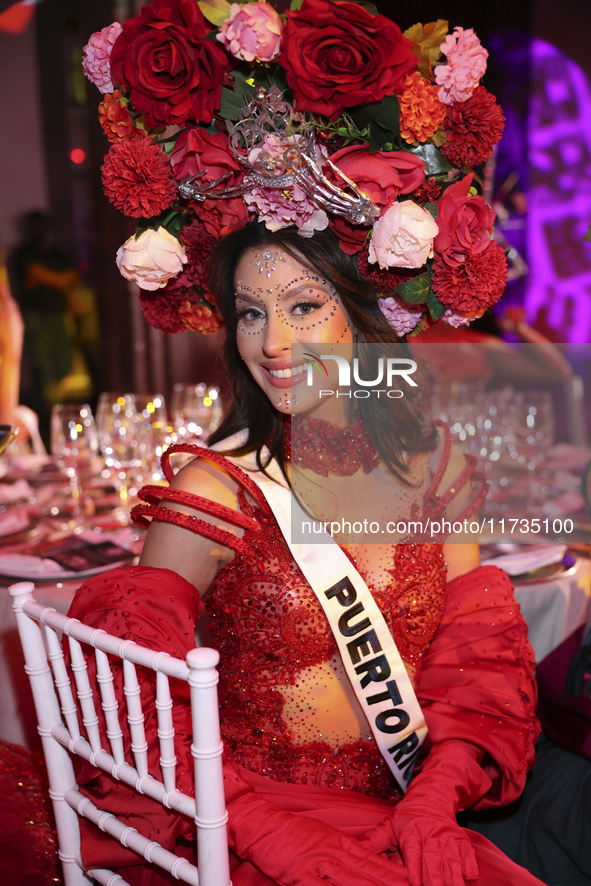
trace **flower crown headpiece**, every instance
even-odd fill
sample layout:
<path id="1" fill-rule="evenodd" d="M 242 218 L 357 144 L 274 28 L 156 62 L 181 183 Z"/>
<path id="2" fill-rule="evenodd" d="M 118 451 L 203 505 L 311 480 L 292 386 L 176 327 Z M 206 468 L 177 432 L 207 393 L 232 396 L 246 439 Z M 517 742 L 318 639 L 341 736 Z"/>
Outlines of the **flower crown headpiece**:
<path id="1" fill-rule="evenodd" d="M 406 335 L 440 319 L 455 326 L 469 323 L 499 299 L 506 281 L 507 265 L 503 248 L 491 238 L 495 214 L 476 191 L 474 169 L 489 158 L 504 129 L 504 117 L 493 96 L 480 85 L 488 54 L 472 30 L 457 28 L 449 35 L 447 21 L 414 25 L 403 34 L 394 22 L 349 0 L 293 0 L 291 9 L 282 17 L 266 2 L 228 4 L 225 0 L 155 0 L 122 25 L 115 23 L 92 36 L 84 51 L 84 72 L 104 94 L 98 116 L 111 145 L 101 172 L 106 195 L 122 213 L 139 219 L 136 233 L 118 250 L 117 263 L 123 275 L 141 286 L 141 304 L 149 323 L 166 332 L 216 332 L 222 324 L 207 286 L 206 264 L 214 241 L 256 218 L 272 230 L 296 224 L 304 237 L 330 226 L 345 253 L 355 256 L 360 272 L 379 290 L 381 308 L 398 335 Z"/>

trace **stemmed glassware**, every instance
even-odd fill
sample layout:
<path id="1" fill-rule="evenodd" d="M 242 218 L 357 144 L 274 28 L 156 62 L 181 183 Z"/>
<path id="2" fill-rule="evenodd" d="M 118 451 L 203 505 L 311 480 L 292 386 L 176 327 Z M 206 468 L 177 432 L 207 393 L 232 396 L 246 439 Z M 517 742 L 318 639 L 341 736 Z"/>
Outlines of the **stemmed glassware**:
<path id="1" fill-rule="evenodd" d="M 196 439 L 206 444 L 208 436 L 217 428 L 221 420 L 222 412 L 222 406 L 219 388 L 201 383 L 196 385 L 182 383 L 178 383 L 173 386 L 171 406 L 174 425 L 177 436 L 180 440 Z"/>
<path id="2" fill-rule="evenodd" d="M 65 507 L 65 513 L 74 524 L 81 521 L 81 477 L 92 469 L 92 463 L 97 454 L 97 431 L 89 404 L 80 405 L 57 403 L 52 410 L 50 428 L 50 440 L 51 452 L 56 458 L 58 465 L 69 479 L 70 495 Z M 51 514 L 59 515 L 60 511 L 55 505 L 51 510 Z"/>

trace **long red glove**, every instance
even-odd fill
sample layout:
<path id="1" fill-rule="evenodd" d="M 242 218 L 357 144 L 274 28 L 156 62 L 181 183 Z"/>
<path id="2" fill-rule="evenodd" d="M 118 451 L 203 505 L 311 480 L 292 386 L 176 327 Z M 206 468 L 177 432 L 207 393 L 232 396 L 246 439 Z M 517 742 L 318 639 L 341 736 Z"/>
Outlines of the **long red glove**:
<path id="1" fill-rule="evenodd" d="M 282 810 L 257 794 L 241 778 L 231 760 L 226 758 L 224 762 L 224 782 L 229 820 L 228 827 L 229 845 L 241 859 L 248 861 L 279 886 L 409 886 L 403 865 L 391 862 L 363 846 L 355 839 L 320 821 Z"/>
<path id="2" fill-rule="evenodd" d="M 465 886 L 465 882 L 477 878 L 479 873 L 473 848 L 468 836 L 456 823 L 456 813 L 472 805 L 486 793 L 492 782 L 477 761 L 481 752 L 474 746 L 461 741 L 449 741 L 433 747 L 421 771 L 412 781 L 404 798 L 396 807 L 392 816 L 362 842 L 376 851 L 398 848 L 406 865 L 411 886 Z"/>

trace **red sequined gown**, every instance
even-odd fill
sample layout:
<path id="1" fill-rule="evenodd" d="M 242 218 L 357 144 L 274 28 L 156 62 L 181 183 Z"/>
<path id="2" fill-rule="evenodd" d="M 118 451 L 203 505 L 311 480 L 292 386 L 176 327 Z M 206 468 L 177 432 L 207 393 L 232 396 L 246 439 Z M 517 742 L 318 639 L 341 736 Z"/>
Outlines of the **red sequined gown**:
<path id="1" fill-rule="evenodd" d="M 329 661 L 337 654 L 335 642 L 316 598 L 293 559 L 262 493 L 247 475 L 215 453 L 197 449 L 198 454 L 221 465 L 240 482 L 238 497 L 241 513 L 232 519 L 245 529 L 242 539 L 194 516 L 163 508 L 158 500 L 179 498 L 179 491 L 153 487 L 144 489 L 138 519 L 159 518 L 181 525 L 235 548 L 235 560 L 221 569 L 205 597 L 214 646 L 220 651 L 220 704 L 224 742 L 256 790 L 283 808 L 322 819 L 355 835 L 361 835 L 400 799 L 388 768 L 373 741 L 360 739 L 335 746 L 313 733 L 296 738 L 284 715 L 285 699 L 277 686 L 301 688 L 304 705 L 308 669 Z M 441 544 L 408 544 L 391 546 L 390 581 L 372 589 L 410 673 L 430 730 L 426 745 L 457 739 L 470 742 L 486 752 L 482 764 L 493 784 L 478 808 L 510 802 L 521 792 L 537 735 L 532 651 L 507 575 L 492 567 L 482 567 L 447 584 Z M 192 645 L 193 618 L 199 603 L 193 587 L 170 570 L 135 567 L 95 578 L 80 589 L 69 613 L 114 633 L 183 656 Z M 192 825 L 153 809 L 153 805 L 87 767 L 78 776 L 99 805 L 125 814 L 130 823 L 172 848 L 180 837 L 192 835 Z M 131 863 L 124 850 L 113 854 L 99 834 L 92 831 L 85 836 L 83 847 L 86 864 Z M 176 721 L 179 787 L 189 790 L 192 780 L 189 719 Z M 423 493 L 423 514 L 442 515 L 453 494 L 436 495 L 450 452 L 446 445 L 440 466 Z M 157 766 L 156 723 L 151 688 L 143 681 L 142 690 L 152 765 Z M 266 886 L 272 882 L 235 858 L 234 881 Z M 194 506 L 228 520 L 228 508 L 193 497 Z M 126 871 L 126 878 L 139 885 L 166 882 L 139 871 Z M 515 867 L 507 859 L 506 882 L 538 883 L 525 872 L 515 880 Z"/>

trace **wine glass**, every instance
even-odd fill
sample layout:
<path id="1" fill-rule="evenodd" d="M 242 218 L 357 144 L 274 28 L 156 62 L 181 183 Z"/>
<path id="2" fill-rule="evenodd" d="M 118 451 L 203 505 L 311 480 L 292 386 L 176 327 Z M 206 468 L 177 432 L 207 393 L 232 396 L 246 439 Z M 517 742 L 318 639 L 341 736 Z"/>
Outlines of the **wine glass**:
<path id="1" fill-rule="evenodd" d="M 2 454 L 9 444 L 12 442 L 19 432 L 19 427 L 12 425 L 0 425 L 0 454 Z"/>
<path id="2" fill-rule="evenodd" d="M 141 455 L 138 437 L 138 420 L 136 395 L 128 393 L 104 392 L 99 395 L 96 418 L 100 451 L 109 475 L 119 495 L 120 501 L 120 508 L 117 515 L 121 522 L 128 522 L 128 505 L 130 490 L 140 472 L 141 466 Z"/>
<path id="3" fill-rule="evenodd" d="M 519 465 L 527 470 L 527 508 L 529 513 L 536 515 L 541 514 L 542 505 L 550 490 L 551 485 L 549 473 L 541 470 L 540 466 L 548 449 L 554 441 L 554 415 L 552 394 L 548 391 L 540 390 L 530 390 L 517 393 L 509 410 L 509 414 L 515 437 L 514 456 Z"/>
<path id="4" fill-rule="evenodd" d="M 69 479 L 70 496 L 61 512 L 70 515 L 73 522 L 78 522 L 81 518 L 80 500 L 81 496 L 81 477 L 90 471 L 97 454 L 97 431 L 89 404 L 78 405 L 58 403 L 53 406 L 50 421 L 50 445 L 52 454 L 56 457 L 57 463 Z M 49 512 L 53 515 L 59 515 L 60 509 L 54 505 Z"/>
<path id="5" fill-rule="evenodd" d="M 153 394 L 135 395 L 136 413 L 136 426 L 137 451 L 141 464 L 142 472 L 148 475 L 149 479 L 158 481 L 162 479 L 163 475 L 160 469 L 160 459 L 164 450 L 172 441 L 173 427 L 169 426 L 165 402 L 163 394 Z"/>
<path id="6" fill-rule="evenodd" d="M 182 440 L 196 438 L 205 442 L 210 434 L 215 430 L 221 421 L 222 407 L 219 388 L 213 386 L 209 387 L 204 383 L 194 384 L 177 383 L 173 387 L 171 406 L 174 425 L 178 438 Z"/>

